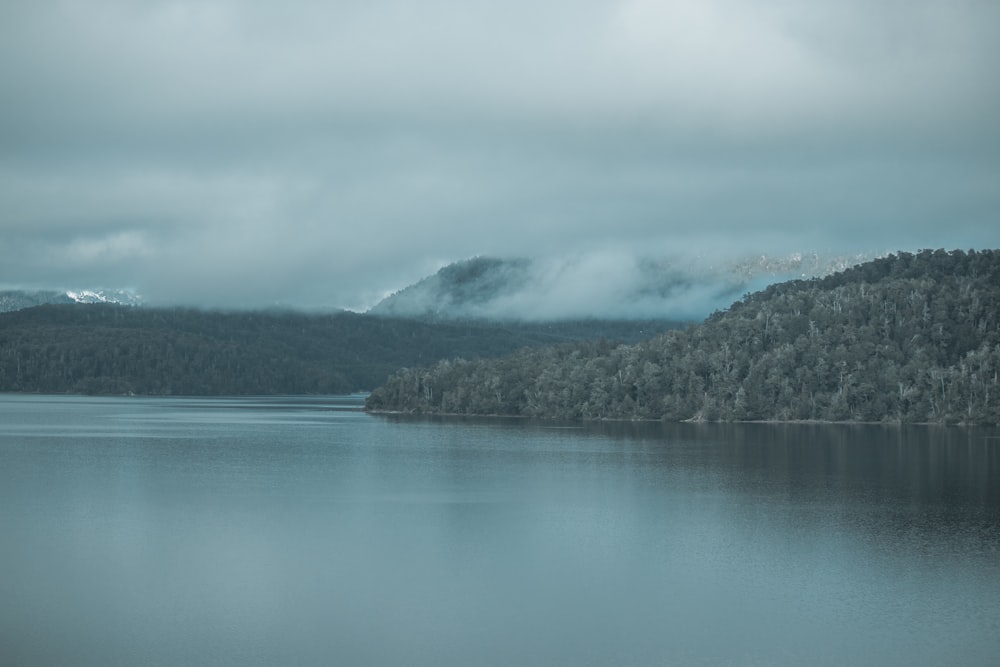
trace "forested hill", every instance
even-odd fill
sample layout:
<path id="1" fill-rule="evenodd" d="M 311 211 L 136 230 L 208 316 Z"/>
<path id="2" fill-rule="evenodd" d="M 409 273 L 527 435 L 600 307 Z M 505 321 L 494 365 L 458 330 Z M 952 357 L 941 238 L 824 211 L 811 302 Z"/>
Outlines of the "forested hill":
<path id="1" fill-rule="evenodd" d="M 444 361 L 431 368 L 401 370 L 368 398 L 368 409 L 433 413 L 490 414 L 570 419 L 799 420 L 1000 423 L 1000 251 L 937 251 L 891 255 L 821 279 L 780 283 L 747 297 L 690 329 L 670 332 L 634 346 L 588 343 L 527 350 L 500 359 Z"/>
<path id="2" fill-rule="evenodd" d="M 214 312 L 184 309 L 162 309 L 90 304 L 45 305 L 0 315 L 0 391 L 109 394 L 186 395 L 337 393 L 374 388 L 399 367 L 426 364 L 459 354 L 468 358 L 508 354 L 519 348 L 608 335 L 631 341 L 656 334 L 671 326 L 662 322 L 613 322 L 591 321 L 529 324 L 476 322 L 434 323 L 347 313 L 313 315 L 291 312 Z"/>

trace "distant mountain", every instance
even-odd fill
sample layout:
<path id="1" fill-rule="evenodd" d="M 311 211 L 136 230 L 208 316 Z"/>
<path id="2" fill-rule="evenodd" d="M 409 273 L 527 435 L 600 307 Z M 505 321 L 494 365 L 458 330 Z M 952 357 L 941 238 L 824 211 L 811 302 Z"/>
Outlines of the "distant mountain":
<path id="1" fill-rule="evenodd" d="M 498 301 L 527 289 L 531 274 L 532 264 L 530 260 L 522 259 L 507 260 L 485 257 L 477 257 L 469 260 L 453 263 L 442 268 L 436 273 L 387 297 L 370 309 L 369 313 L 374 315 L 404 317 L 432 317 L 446 319 L 464 319 L 487 318 L 495 315 Z"/>
<path id="2" fill-rule="evenodd" d="M 142 299 L 136 294 L 128 290 L 115 289 L 101 290 L 59 291 L 53 290 L 0 290 L 0 312 L 10 312 L 47 304 L 63 304 L 78 303 L 93 304 L 97 303 L 127 305 L 133 306 L 142 305 Z"/>
<path id="3" fill-rule="evenodd" d="M 132 306 L 144 305 L 143 298 L 131 290 L 117 289 L 102 289 L 96 290 L 66 291 L 66 295 L 76 303 L 94 304 L 99 303 Z"/>
<path id="4" fill-rule="evenodd" d="M 566 260 L 478 257 L 444 266 L 440 271 L 387 297 L 369 310 L 374 315 L 445 319 L 552 320 L 593 318 L 699 320 L 743 295 L 783 280 L 821 277 L 869 260 L 874 256 L 829 256 L 799 253 L 785 257 L 755 256 L 726 261 L 642 258 L 597 255 Z"/>
<path id="5" fill-rule="evenodd" d="M 799 420 L 1000 424 L 1000 251 L 898 253 L 819 279 L 778 282 L 717 312 L 697 326 L 670 332 L 630 346 L 591 342 L 545 348 L 524 349 L 506 358 L 444 361 L 431 368 L 403 369 L 370 395 L 367 404 L 370 410 L 577 419 L 648 419 L 704 421 Z"/>
<path id="6" fill-rule="evenodd" d="M 11 312 L 46 304 L 66 304 L 75 302 L 66 293 L 48 290 L 6 290 L 0 292 L 0 312 Z"/>

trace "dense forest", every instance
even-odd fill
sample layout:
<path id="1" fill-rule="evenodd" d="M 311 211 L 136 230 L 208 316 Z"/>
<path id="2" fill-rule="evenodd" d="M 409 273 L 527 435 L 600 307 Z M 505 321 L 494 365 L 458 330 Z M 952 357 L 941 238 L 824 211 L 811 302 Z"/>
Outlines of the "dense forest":
<path id="1" fill-rule="evenodd" d="M 551 323 L 429 322 L 347 313 L 319 315 L 290 312 L 216 312 L 188 309 L 162 309 L 96 304 L 43 305 L 0 315 L 0 391 L 62 393 L 174 395 L 223 395 L 341 393 L 374 388 L 400 367 L 423 364 L 458 355 L 468 358 L 505 355 L 525 346 L 536 346 L 609 335 L 622 340 L 637 340 L 679 325 L 665 322 L 606 322 L 597 320 Z"/>
<path id="2" fill-rule="evenodd" d="M 999 424 L 1000 414 L 1000 251 L 934 251 L 895 254 L 819 279 L 784 282 L 748 296 L 696 326 L 670 332 L 631 346 L 598 341 L 523 350 L 500 359 L 448 359 L 431 367 L 400 370 L 367 399 L 368 410 L 503 415 L 569 419 L 776 420 L 878 421 Z"/>

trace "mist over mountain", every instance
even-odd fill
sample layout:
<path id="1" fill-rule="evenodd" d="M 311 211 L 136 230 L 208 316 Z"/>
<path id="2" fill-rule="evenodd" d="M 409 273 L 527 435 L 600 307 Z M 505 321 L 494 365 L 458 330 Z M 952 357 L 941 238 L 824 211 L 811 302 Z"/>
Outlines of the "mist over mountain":
<path id="1" fill-rule="evenodd" d="M 651 258 L 608 253 L 566 258 L 513 258 L 477 257 L 447 265 L 434 274 L 383 299 L 368 311 L 375 315 L 449 319 L 554 320 L 590 318 L 700 320 L 746 294 L 780 281 L 825 276 L 876 257 L 872 255 L 836 256 L 804 252 L 782 257 L 762 255 L 714 261 L 703 258 Z"/>
<path id="2" fill-rule="evenodd" d="M 434 273 L 382 299 L 367 311 L 370 315 L 447 320 L 491 320 L 511 322 L 613 321 L 699 321 L 748 293 L 785 280 L 822 277 L 872 259 L 878 254 L 836 255 L 804 252 L 785 256 L 757 255 L 724 258 L 699 256 L 645 257 L 622 252 L 606 251 L 564 256 L 506 257 L 479 256 L 446 265 Z M 0 313 L 47 304 L 104 304 L 164 306 L 127 289 L 49 289 L 0 289 Z M 301 308 L 302 296 L 315 286 L 304 285 L 273 304 L 277 308 L 313 312 L 338 312 L 341 308 Z"/>

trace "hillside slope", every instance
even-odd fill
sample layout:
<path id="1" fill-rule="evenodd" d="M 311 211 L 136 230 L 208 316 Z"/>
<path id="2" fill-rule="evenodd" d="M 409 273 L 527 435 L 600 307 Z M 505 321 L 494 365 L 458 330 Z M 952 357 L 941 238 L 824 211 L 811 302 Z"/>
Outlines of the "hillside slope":
<path id="1" fill-rule="evenodd" d="M 292 312 L 216 312 L 185 309 L 163 309 L 71 304 L 48 305 L 0 314 L 0 391 L 72 393 L 171 395 L 338 393 L 373 388 L 399 367 L 430 363 L 455 356 L 470 358 L 508 354 L 524 346 L 538 346 L 605 335 L 622 340 L 635 340 L 665 331 L 670 323 L 582 321 L 553 324 L 504 324 L 484 322 L 435 323 L 346 313 L 315 315 Z"/>
<path id="2" fill-rule="evenodd" d="M 753 420 L 799 420 L 1000 423 L 1000 251 L 937 251 L 891 255 L 821 279 L 780 283 L 749 296 L 698 325 L 631 346 L 588 343 L 522 351 L 502 359 L 471 361 L 443 361 L 433 368 L 401 370 L 368 398 L 368 409 L 436 413 L 490 414 L 577 419 Z"/>

